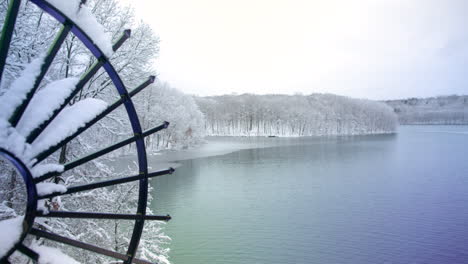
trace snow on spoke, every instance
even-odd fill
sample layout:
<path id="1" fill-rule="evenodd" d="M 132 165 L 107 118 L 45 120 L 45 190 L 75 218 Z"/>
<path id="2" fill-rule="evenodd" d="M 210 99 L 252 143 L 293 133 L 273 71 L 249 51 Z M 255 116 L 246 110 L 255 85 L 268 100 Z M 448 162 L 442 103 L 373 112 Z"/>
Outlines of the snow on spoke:
<path id="1" fill-rule="evenodd" d="M 15 218 L 9 219 L 1 221 L 0 222 L 0 258 L 4 256 L 13 245 L 18 241 L 21 235 L 22 229 L 23 217 L 17 217 Z"/>
<path id="2" fill-rule="evenodd" d="M 61 106 L 65 100 L 73 90 L 79 80 L 78 78 L 68 78 L 55 81 L 47 85 L 46 87 L 35 94 L 17 126 L 17 129 L 19 133 L 26 137 L 31 132 L 45 121 L 52 116 L 54 110 Z"/>
<path id="3" fill-rule="evenodd" d="M 87 6 L 83 5 L 80 0 L 69 0 L 65 1 L 61 0 L 46 0 L 51 4 L 58 9 L 80 27 L 93 41 L 102 51 L 108 58 L 112 56 L 113 52 L 112 46 L 111 37 L 106 31 L 105 33 L 104 27 L 97 21 L 95 17 Z"/>
<path id="4" fill-rule="evenodd" d="M 78 129 L 83 126 L 103 111 L 107 107 L 107 103 L 101 100 L 92 98 L 87 98 L 69 107 L 65 108 L 32 144 L 32 149 L 30 153 L 30 158 L 32 158 L 36 155 L 52 146 L 57 144 L 69 136 L 71 136 Z"/>
<path id="5" fill-rule="evenodd" d="M 41 196 L 47 195 L 53 193 L 60 192 L 58 193 L 63 193 L 67 191 L 67 189 L 64 185 L 52 183 L 50 182 L 44 182 L 42 183 L 38 183 L 36 186 L 38 195 Z"/>
<path id="6" fill-rule="evenodd" d="M 0 97 L 1 104 L 0 105 L 0 119 L 6 120 L 11 117 L 14 111 L 23 101 L 28 93 L 33 88 L 36 77 L 39 75 L 41 67 L 44 61 L 44 56 L 40 56 L 27 65 L 22 72 L 20 77 L 13 82 L 11 86 L 5 94 Z"/>
<path id="7" fill-rule="evenodd" d="M 21 158 L 24 163 L 28 164 L 29 160 L 25 157 L 30 148 L 30 144 L 26 144 L 25 138 L 17 132 L 16 128 L 11 127 L 10 123 L 6 120 L 0 118 L 0 147 L 5 149 L 11 152 L 17 156 L 17 157 Z"/>
<path id="8" fill-rule="evenodd" d="M 33 243 L 30 248 L 40 255 L 38 262 L 42 264 L 42 263 L 47 264 L 80 264 L 80 262 L 78 262 L 72 258 L 62 252 L 58 249 L 45 246 L 41 245 L 36 244 L 38 243 Z"/>
<path id="9" fill-rule="evenodd" d="M 31 169 L 31 173 L 34 178 L 38 178 L 39 177 L 50 172 L 63 172 L 64 168 L 64 166 L 59 164 L 39 164 L 37 165 L 36 165 Z"/>

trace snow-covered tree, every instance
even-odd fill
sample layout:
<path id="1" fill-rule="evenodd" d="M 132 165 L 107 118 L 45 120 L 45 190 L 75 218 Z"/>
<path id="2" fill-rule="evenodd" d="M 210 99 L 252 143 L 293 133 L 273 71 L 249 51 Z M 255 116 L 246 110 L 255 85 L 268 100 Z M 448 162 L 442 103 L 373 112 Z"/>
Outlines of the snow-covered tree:
<path id="1" fill-rule="evenodd" d="M 167 82 L 158 82 L 150 88 L 135 97 L 138 103 L 138 108 L 144 128 L 147 129 L 151 127 L 151 125 L 160 123 L 166 120 L 171 122 L 169 128 L 156 134 L 146 138 L 146 142 L 147 148 L 154 151 L 171 148 L 176 149 L 185 148 L 200 143 L 205 134 L 203 126 L 204 121 L 204 117 L 194 100 L 192 96 L 183 93 L 172 87 Z"/>

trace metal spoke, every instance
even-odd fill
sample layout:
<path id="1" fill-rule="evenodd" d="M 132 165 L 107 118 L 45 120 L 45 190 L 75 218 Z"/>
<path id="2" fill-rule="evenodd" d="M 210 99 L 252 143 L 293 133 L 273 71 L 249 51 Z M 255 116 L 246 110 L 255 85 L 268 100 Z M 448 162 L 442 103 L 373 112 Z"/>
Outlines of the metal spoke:
<path id="1" fill-rule="evenodd" d="M 100 188 L 120 184 L 130 182 L 147 178 L 150 178 L 164 175 L 171 174 L 175 171 L 172 167 L 168 169 L 154 172 L 145 174 L 146 173 L 141 173 L 138 175 L 133 176 L 110 180 L 87 184 L 73 187 L 69 187 L 65 193 L 55 192 L 47 195 L 39 196 L 38 199 L 43 199 L 50 198 L 62 195 L 70 194 L 78 192 L 86 191 L 98 188 Z"/>
<path id="2" fill-rule="evenodd" d="M 13 33 L 16 20 L 20 5 L 21 1 L 19 0 L 10 0 L 0 38 L 0 80 L 1 82 L 5 64 Z"/>
<path id="3" fill-rule="evenodd" d="M 52 233 L 51 233 L 34 228 L 31 230 L 31 234 L 36 236 L 45 238 L 54 241 L 69 245 L 90 251 L 107 256 L 125 261 L 131 257 L 117 252 L 116 252 L 102 248 L 86 243 L 72 239 L 68 238 Z M 133 258 L 132 263 L 141 264 L 153 264 L 145 260 Z"/>
<path id="4" fill-rule="evenodd" d="M 37 212 L 37 217 L 41 217 L 64 218 L 75 218 L 98 219 L 104 219 L 127 220 L 135 220 L 140 219 L 151 220 L 168 221 L 172 219 L 170 215 L 163 216 L 159 215 L 144 215 L 124 214 L 102 213 L 80 212 L 58 211 L 48 211 L 50 212 L 44 215 L 41 211 Z"/>
<path id="5" fill-rule="evenodd" d="M 125 41 L 129 38 L 130 38 L 131 34 L 131 30 L 130 29 L 126 29 L 121 36 L 115 43 L 113 46 L 113 50 L 114 52 L 118 50 Z"/>
<path id="6" fill-rule="evenodd" d="M 132 137 L 129 138 L 108 147 L 95 152 L 89 155 L 68 163 L 64 165 L 64 171 L 67 171 L 83 164 L 89 161 L 97 158 L 110 152 L 129 144 L 134 142 L 139 139 L 143 138 L 159 131 L 168 127 L 169 123 L 170 122 L 165 122 L 161 125 L 146 131 L 141 134 L 137 134 Z"/>
<path id="7" fill-rule="evenodd" d="M 35 261 L 38 261 L 39 259 L 39 255 L 35 252 L 29 248 L 25 246 L 22 244 L 21 243 L 18 247 L 18 250 L 22 253 L 27 256 L 31 259 Z"/>

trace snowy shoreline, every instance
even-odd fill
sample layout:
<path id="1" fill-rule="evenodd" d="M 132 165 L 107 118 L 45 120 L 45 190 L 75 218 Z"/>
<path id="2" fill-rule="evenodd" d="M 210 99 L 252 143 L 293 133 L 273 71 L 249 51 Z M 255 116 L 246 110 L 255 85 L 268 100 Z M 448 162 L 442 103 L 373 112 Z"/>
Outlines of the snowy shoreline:
<path id="1" fill-rule="evenodd" d="M 170 167 L 176 168 L 181 166 L 180 161 L 226 155 L 239 151 L 248 149 L 265 148 L 281 146 L 287 146 L 309 144 L 322 143 L 327 141 L 334 142 L 349 139 L 355 139 L 360 137 L 375 136 L 386 136 L 395 134 L 398 132 L 389 132 L 387 133 L 352 135 L 338 135 L 316 136 L 295 136 L 291 137 L 281 136 L 270 137 L 260 136 L 207 136 L 204 143 L 188 149 L 170 150 L 164 150 L 148 154 L 147 158 L 150 171 L 161 170 Z M 112 164 L 118 169 L 128 165 L 135 161 L 135 155 L 127 155 L 116 158 Z"/>

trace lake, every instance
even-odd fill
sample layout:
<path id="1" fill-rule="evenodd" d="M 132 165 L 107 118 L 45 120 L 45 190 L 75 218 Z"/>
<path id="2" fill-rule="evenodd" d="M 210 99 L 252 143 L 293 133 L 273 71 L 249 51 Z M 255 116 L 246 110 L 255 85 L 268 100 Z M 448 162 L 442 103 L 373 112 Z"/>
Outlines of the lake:
<path id="1" fill-rule="evenodd" d="M 210 138 L 207 145 L 238 144 L 249 147 L 228 154 L 184 160 L 173 175 L 152 179 L 154 200 L 151 205 L 155 214 L 169 213 L 173 218 L 165 227 L 165 233 L 172 237 L 170 259 L 175 264 L 305 263 L 342 264 L 412 263 L 439 264 L 468 263 L 468 126 L 401 126 L 398 134 L 365 136 L 292 138 Z"/>

